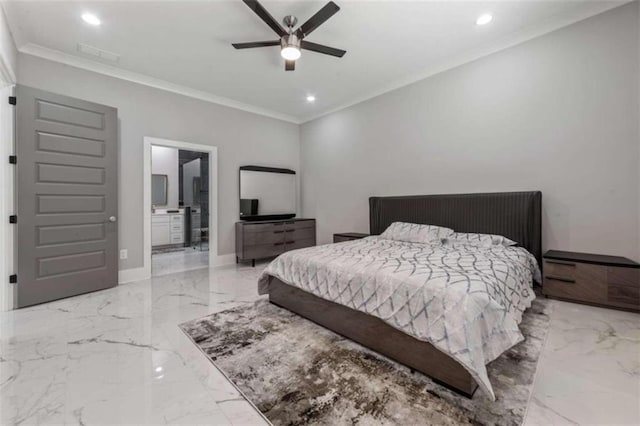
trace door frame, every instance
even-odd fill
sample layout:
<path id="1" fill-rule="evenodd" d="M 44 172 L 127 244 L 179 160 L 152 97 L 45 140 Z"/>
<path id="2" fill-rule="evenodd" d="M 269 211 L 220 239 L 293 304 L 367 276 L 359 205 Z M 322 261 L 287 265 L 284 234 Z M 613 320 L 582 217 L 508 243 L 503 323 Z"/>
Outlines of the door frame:
<path id="1" fill-rule="evenodd" d="M 9 283 L 9 275 L 16 273 L 15 256 L 15 225 L 9 223 L 7 217 L 15 212 L 15 166 L 8 163 L 8 155 L 15 155 L 15 108 L 8 103 L 8 96 L 15 96 L 15 85 L 16 81 L 15 74 L 4 55 L 0 54 L 0 180 L 3 184 L 2 193 L 0 193 L 0 254 L 0 307 L 0 312 L 15 309 L 15 285 Z"/>
<path id="2" fill-rule="evenodd" d="M 229 263 L 225 256 L 218 256 L 218 164 L 217 147 L 215 146 L 144 136 L 143 168 L 143 202 L 144 220 L 143 229 L 144 239 L 143 262 L 144 274 L 147 278 L 152 276 L 152 255 L 151 230 L 152 214 L 151 191 L 151 177 L 152 173 L 151 160 L 151 149 L 153 145 L 207 153 L 209 157 L 209 269 Z"/>
<path id="3" fill-rule="evenodd" d="M 15 225 L 9 223 L 8 216 L 15 213 L 15 165 L 10 164 L 7 160 L 9 155 L 15 155 L 15 107 L 8 103 L 8 96 L 15 96 L 15 87 L 12 82 L 5 80 L 1 72 L 0 73 L 0 176 L 3 183 L 3 189 L 0 195 L 0 210 L 1 214 L 0 227 L 0 273 L 0 312 L 15 309 L 15 284 L 10 284 L 9 275 L 16 273 L 15 254 Z"/>

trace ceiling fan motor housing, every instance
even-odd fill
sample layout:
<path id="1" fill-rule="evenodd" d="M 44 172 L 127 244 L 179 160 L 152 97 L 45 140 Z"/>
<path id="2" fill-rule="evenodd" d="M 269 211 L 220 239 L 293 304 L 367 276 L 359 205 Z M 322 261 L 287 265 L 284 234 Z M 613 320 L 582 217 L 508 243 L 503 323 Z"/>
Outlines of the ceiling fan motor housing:
<path id="1" fill-rule="evenodd" d="M 283 18 L 283 24 L 287 27 L 288 27 L 290 32 L 291 32 L 293 28 L 297 23 L 298 21 L 296 17 L 291 15 L 288 15 Z"/>
<path id="2" fill-rule="evenodd" d="M 300 49 L 300 40 L 294 33 L 283 36 L 281 39 L 281 46 L 282 48 L 289 47 L 294 47 L 298 49 Z"/>

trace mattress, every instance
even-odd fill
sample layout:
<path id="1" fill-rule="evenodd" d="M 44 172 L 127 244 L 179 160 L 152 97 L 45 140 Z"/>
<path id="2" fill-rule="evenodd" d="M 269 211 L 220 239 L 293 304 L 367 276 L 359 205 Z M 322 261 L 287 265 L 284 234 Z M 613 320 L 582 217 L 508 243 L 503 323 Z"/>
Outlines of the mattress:
<path id="1" fill-rule="evenodd" d="M 374 236 L 359 240 L 295 250 L 283 254 L 270 263 L 259 278 L 258 289 L 260 294 L 268 293 L 269 277 L 273 276 L 286 283 L 325 299 L 379 318 L 394 327 L 422 341 L 428 342 L 460 363 L 491 398 L 495 397 L 485 366 L 524 338 L 518 327 L 524 311 L 535 297 L 532 287 L 533 280 L 540 281 L 540 273 L 535 258 L 525 248 L 498 246 L 482 247 L 464 243 L 413 243 L 389 240 Z"/>

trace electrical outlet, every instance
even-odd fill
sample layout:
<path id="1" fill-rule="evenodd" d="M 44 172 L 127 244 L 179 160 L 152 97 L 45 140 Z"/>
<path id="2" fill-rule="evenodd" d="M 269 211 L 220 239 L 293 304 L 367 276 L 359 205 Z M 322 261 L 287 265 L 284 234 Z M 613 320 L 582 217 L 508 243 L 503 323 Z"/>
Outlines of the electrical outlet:
<path id="1" fill-rule="evenodd" d="M 128 250 L 126 249 L 121 249 L 120 252 L 120 259 L 123 260 L 128 258 Z"/>

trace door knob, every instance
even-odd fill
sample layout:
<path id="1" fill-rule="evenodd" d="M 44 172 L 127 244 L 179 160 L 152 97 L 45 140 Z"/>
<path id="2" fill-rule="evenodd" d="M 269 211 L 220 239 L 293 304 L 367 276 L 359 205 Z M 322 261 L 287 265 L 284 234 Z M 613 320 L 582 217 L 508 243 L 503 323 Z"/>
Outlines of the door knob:
<path id="1" fill-rule="evenodd" d="M 116 222 L 116 220 L 117 220 L 115 216 L 110 216 L 109 218 L 109 222 Z"/>

